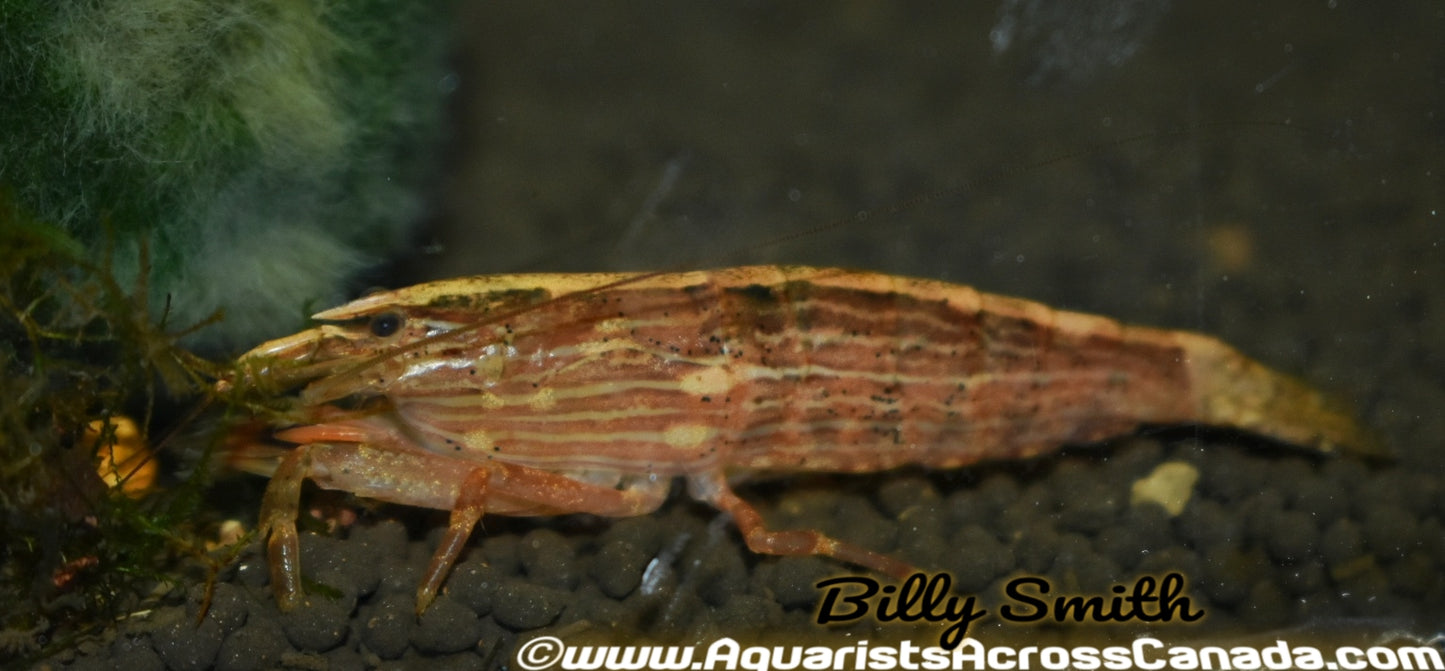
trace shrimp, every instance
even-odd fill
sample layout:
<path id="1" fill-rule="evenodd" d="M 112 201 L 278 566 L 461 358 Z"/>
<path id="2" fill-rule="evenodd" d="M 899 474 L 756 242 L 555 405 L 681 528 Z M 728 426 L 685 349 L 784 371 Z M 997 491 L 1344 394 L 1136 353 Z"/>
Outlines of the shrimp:
<path id="1" fill-rule="evenodd" d="M 271 477 L 259 514 L 278 602 L 288 610 L 302 599 L 296 521 L 302 480 L 380 500 L 450 511 L 449 523 L 416 594 L 418 614 L 432 602 L 481 515 L 644 515 L 662 504 L 675 478 L 684 478 L 691 495 L 729 514 L 752 552 L 776 555 L 822 555 L 897 577 L 913 570 L 902 561 L 807 530 L 774 531 L 730 486 L 740 475 L 811 471 L 867 473 L 909 465 L 948 470 L 981 461 L 1026 458 L 1068 445 L 1094 443 L 1153 425 L 1203 425 L 1233 428 L 1321 452 L 1380 453 L 1380 444 L 1346 412 L 1305 384 L 1253 361 L 1217 339 L 1193 333 L 1140 327 L 942 282 L 836 269 L 760 266 L 696 272 L 492 275 L 439 281 L 369 296 L 315 315 L 321 326 L 261 345 L 241 358 L 243 374 L 295 387 L 291 424 L 273 433 L 292 448 L 242 445 L 231 456 L 238 467 Z"/>

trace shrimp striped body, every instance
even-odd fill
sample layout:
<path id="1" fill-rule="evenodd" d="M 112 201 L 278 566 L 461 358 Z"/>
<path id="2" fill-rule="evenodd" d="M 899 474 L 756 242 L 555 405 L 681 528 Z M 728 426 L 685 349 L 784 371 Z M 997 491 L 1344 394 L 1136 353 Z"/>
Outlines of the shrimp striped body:
<path id="1" fill-rule="evenodd" d="M 1325 451 L 1374 446 L 1352 419 L 1305 385 L 1255 363 L 1215 339 L 1195 334 L 1137 327 L 939 282 L 841 270 L 769 266 L 670 274 L 511 275 L 448 280 L 371 296 L 316 316 L 331 324 L 263 345 L 242 358 L 254 367 L 283 374 L 289 361 L 312 378 L 297 398 L 314 422 L 277 432 L 277 438 L 301 445 L 281 459 L 237 456 L 238 463 L 274 477 L 262 510 L 263 531 L 270 533 L 274 577 L 283 606 L 299 598 L 293 519 L 301 479 L 395 502 L 452 510 L 452 522 L 417 598 L 419 611 L 430 601 L 481 512 L 521 515 L 587 512 L 608 515 L 642 514 L 660 505 L 674 476 L 687 477 L 692 494 L 732 514 L 752 550 L 776 554 L 824 554 L 892 574 L 910 570 L 901 562 L 807 531 L 774 532 L 728 487 L 729 477 L 754 472 L 822 471 L 871 472 L 912 464 L 937 469 L 1023 456 L 1128 433 L 1143 424 L 1201 424 L 1234 427 Z"/>

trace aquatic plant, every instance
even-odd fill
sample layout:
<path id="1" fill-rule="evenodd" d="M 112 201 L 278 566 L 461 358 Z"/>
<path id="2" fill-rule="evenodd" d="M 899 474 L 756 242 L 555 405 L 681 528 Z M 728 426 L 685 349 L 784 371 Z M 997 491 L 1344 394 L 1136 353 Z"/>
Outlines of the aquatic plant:
<path id="1" fill-rule="evenodd" d="M 30 218 L 11 201 L 0 201 L 0 263 L 9 270 L 0 283 L 0 477 L 0 598 L 7 605 L 0 645 L 0 658 L 40 653 L 104 624 L 162 594 L 183 559 L 204 555 L 197 513 L 209 478 L 204 437 L 180 476 L 169 476 L 163 486 L 133 486 L 156 458 L 157 428 L 180 426 L 187 413 L 176 411 L 209 387 L 216 366 L 182 348 L 177 340 L 186 332 L 150 318 L 144 281 L 126 288 L 114 280 L 108 261 L 92 264 L 82 246 L 57 227 Z M 106 461 L 125 447 L 136 457 Z"/>
<path id="2" fill-rule="evenodd" d="M 309 305 L 342 299 L 346 281 L 406 243 L 409 226 L 422 211 L 421 185 L 428 183 L 445 88 L 436 29 L 442 14 L 430 3 L 366 0 L 342 3 L 184 0 L 78 1 L 6 0 L 0 7 L 0 86 L 0 179 L 19 205 L 69 236 L 94 259 L 107 247 L 115 249 L 112 270 L 123 284 L 140 277 L 139 249 L 149 249 L 151 317 L 164 311 L 176 322 L 196 322 L 223 308 L 227 320 L 194 339 L 204 347 L 234 349 L 299 326 Z"/>

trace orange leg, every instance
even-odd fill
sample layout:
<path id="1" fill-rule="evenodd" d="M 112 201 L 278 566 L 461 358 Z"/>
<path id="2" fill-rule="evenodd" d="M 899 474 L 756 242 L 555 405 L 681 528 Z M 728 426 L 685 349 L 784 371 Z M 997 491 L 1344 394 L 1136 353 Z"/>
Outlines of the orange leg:
<path id="1" fill-rule="evenodd" d="M 322 488 L 337 489 L 389 502 L 451 511 L 448 526 L 417 591 L 418 615 L 430 605 L 484 512 L 518 515 L 588 513 L 605 516 L 632 516 L 654 510 L 667 495 L 669 481 L 640 478 L 621 487 L 580 482 L 562 474 L 496 461 L 482 463 L 427 452 L 353 444 L 319 443 L 299 446 L 282 458 L 263 497 L 260 530 L 267 543 L 273 584 L 281 610 L 292 610 L 302 599 L 298 537 L 295 525 L 303 479 L 311 478 Z"/>
<path id="2" fill-rule="evenodd" d="M 904 578 L 916 572 L 915 568 L 903 561 L 834 539 L 819 532 L 802 530 L 772 531 L 767 529 L 759 512 L 750 504 L 738 497 L 730 488 L 721 474 L 707 474 L 690 478 L 690 483 L 694 496 L 707 501 L 731 516 L 749 548 L 756 553 L 778 555 L 818 555 L 830 557 L 897 578 Z"/>
<path id="3" fill-rule="evenodd" d="M 264 494 L 260 514 L 259 535 L 267 541 L 267 554 L 270 566 L 271 580 L 280 610 L 288 611 L 298 605 L 302 596 L 299 563 L 299 541 L 295 524 L 298 515 L 301 486 L 310 469 L 310 446 L 300 446 L 289 452 L 278 465 Z"/>
<path id="4" fill-rule="evenodd" d="M 563 475 L 519 465 L 494 462 L 470 471 L 463 481 L 452 509 L 447 529 L 432 558 L 417 593 L 416 611 L 419 616 L 431 604 L 477 523 L 487 508 L 489 496 L 502 496 L 531 505 L 511 512 L 530 514 L 588 513 L 602 516 L 623 517 L 647 513 L 659 506 L 667 492 L 666 487 L 637 487 L 620 489 L 582 483 Z"/>

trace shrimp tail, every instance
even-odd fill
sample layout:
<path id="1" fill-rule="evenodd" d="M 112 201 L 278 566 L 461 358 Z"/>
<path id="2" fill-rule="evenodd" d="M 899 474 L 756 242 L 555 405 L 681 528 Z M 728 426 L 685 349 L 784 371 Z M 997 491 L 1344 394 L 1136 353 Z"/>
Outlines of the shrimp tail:
<path id="1" fill-rule="evenodd" d="M 1390 458 L 1392 453 L 1378 436 L 1359 422 L 1346 405 L 1293 377 L 1264 366 L 1214 338 L 1191 334 L 1179 334 L 1187 339 L 1184 345 L 1194 402 L 1201 424 L 1240 429 L 1282 442 L 1309 447 L 1325 453 L 1343 453 L 1370 458 Z"/>

